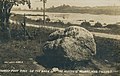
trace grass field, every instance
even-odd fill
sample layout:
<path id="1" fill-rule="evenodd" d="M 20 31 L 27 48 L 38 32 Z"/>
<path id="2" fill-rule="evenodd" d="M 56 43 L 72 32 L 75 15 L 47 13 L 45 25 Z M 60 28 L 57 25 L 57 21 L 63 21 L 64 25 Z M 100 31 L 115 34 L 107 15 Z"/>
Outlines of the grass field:
<path id="1" fill-rule="evenodd" d="M 0 40 L 0 69 L 24 69 L 28 70 L 33 69 L 44 69 L 43 65 L 39 65 L 35 60 L 37 56 L 41 56 L 43 53 L 42 48 L 44 44 L 47 40 L 48 37 L 50 33 L 54 32 L 55 30 L 48 29 L 44 28 L 41 28 L 27 27 L 28 31 L 32 37 L 32 39 L 28 39 L 28 37 L 24 38 L 23 36 L 23 32 L 21 32 L 21 28 L 19 27 L 16 29 L 12 29 L 12 39 L 10 41 L 6 41 L 3 37 L 1 33 Z M 119 40 L 109 39 L 97 37 L 95 37 L 95 39 L 97 46 L 97 55 L 93 58 L 98 61 L 98 62 L 95 64 L 100 63 L 100 67 L 104 65 L 104 67 L 111 69 L 116 68 L 114 69 L 120 70 L 120 67 L 118 67 L 120 64 L 120 60 L 119 62 L 120 56 L 120 42 Z M 31 73 L 0 73 L 0 75 L 5 76 L 63 76 L 79 76 L 79 75 L 59 74 L 49 74 Z M 19 64 L 6 64 L 3 62 L 8 61 L 17 61 L 15 60 L 23 61 L 23 63 Z M 89 74 L 85 74 L 84 76 L 89 76 Z M 112 76 L 116 74 L 110 74 Z M 107 60 L 108 62 L 105 61 Z M 92 75 L 95 76 L 97 75 Z M 115 75 L 117 76 L 117 74 Z M 104 68 L 103 69 L 104 71 Z"/>
<path id="2" fill-rule="evenodd" d="M 22 27 L 18 25 L 14 24 L 12 24 L 11 29 L 12 36 L 11 40 L 7 40 L 6 37 L 5 32 L 4 34 L 1 30 L 0 33 L 0 69 L 17 69 L 22 70 L 20 69 L 30 70 L 34 69 L 38 70 L 47 69 L 47 67 L 44 67 L 44 65 L 38 63 L 36 59 L 36 57 L 41 56 L 43 55 L 43 51 L 42 49 L 45 42 L 47 41 L 49 34 L 55 31 L 55 29 L 46 28 L 42 27 L 38 28 L 32 27 L 26 27 L 27 30 L 31 37 L 30 39 L 28 36 L 24 37 L 24 33 Z M 95 41 L 97 45 L 97 52 L 96 56 L 93 57 L 93 61 L 100 69 L 104 70 L 108 69 L 112 69 L 120 71 L 120 50 L 120 40 L 118 40 L 107 38 L 99 37 L 95 37 Z M 88 74 L 74 74 L 76 75 L 70 74 L 49 73 L 29 73 L 31 72 L 23 73 L 1 73 L 0 71 L 0 75 L 3 76 L 82 76 L 80 75 L 87 76 L 91 76 Z M 90 31 L 95 32 L 105 33 L 116 34 L 120 34 L 119 28 L 114 26 L 114 29 L 113 26 L 109 27 L 104 28 L 104 27 L 99 29 L 94 27 L 84 27 Z M 49 23 L 45 25 L 48 26 L 59 27 L 63 28 L 67 27 L 73 24 L 65 24 L 53 23 Z M 114 73 L 112 74 L 108 74 L 102 75 L 104 74 L 97 75 L 99 74 L 93 74 L 93 76 L 119 76 L 119 74 L 118 73 Z M 34 20 L 27 19 L 27 22 L 31 24 L 38 24 L 39 26 L 39 23 L 34 21 Z M 7 62 L 14 61 L 23 61 L 23 63 L 16 64 L 12 63 L 5 63 L 6 60 Z M 18 18 L 22 19 L 21 17 L 17 17 L 13 19 L 18 19 Z M 108 28 L 107 29 L 109 30 L 102 30 L 104 29 Z M 77 67 L 80 69 L 82 68 Z M 76 25 L 79 26 L 81 25 Z M 85 68 L 88 69 L 90 68 Z M 49 69 L 51 69 L 50 67 Z"/>

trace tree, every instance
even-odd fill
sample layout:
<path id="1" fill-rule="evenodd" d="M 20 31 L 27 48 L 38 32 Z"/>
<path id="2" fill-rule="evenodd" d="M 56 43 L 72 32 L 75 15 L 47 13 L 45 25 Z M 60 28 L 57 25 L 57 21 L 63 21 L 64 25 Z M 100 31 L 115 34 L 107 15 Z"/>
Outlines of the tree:
<path id="1" fill-rule="evenodd" d="M 98 23 L 95 23 L 94 27 L 102 27 L 103 26 L 100 22 L 96 22 Z"/>
<path id="2" fill-rule="evenodd" d="M 45 5 L 47 1 L 48 0 L 39 0 L 43 2 L 43 23 L 45 26 Z"/>
<path id="3" fill-rule="evenodd" d="M 10 28 L 9 23 L 9 19 L 11 15 L 11 12 L 10 14 L 12 7 L 13 9 L 14 4 L 15 5 L 19 6 L 19 4 L 23 4 L 23 5 L 27 4 L 29 8 L 31 7 L 30 4 L 30 0 L 0 0 L 0 22 L 2 31 L 5 32 L 7 31 L 8 37 L 11 38 Z"/>

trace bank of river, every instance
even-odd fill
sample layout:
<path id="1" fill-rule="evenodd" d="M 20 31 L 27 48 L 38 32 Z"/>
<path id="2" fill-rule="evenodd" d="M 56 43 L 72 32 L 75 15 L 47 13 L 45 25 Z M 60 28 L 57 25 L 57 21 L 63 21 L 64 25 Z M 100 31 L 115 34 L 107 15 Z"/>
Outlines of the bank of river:
<path id="1" fill-rule="evenodd" d="M 120 35 L 116 35 L 104 33 L 92 32 L 91 31 L 92 34 L 98 37 L 108 38 L 113 39 L 120 40 Z M 57 27 L 47 26 L 39 25 L 29 24 L 27 22 L 27 26 L 35 27 L 40 28 L 46 28 L 48 29 L 59 30 L 57 29 L 61 30 L 65 28 L 62 28 Z"/>
<path id="2" fill-rule="evenodd" d="M 93 19 L 91 18 L 95 18 L 96 22 L 97 20 L 109 23 L 112 22 L 110 23 L 114 23 L 120 20 L 120 16 L 116 16 L 104 15 L 95 15 L 85 14 L 71 13 L 46 13 L 54 19 L 60 18 L 59 19 L 61 18 L 59 17 L 66 16 L 67 17 L 68 15 L 69 18 L 65 20 L 69 21 L 70 18 L 71 20 L 72 21 L 73 19 L 73 23 L 71 24 L 74 24 L 74 21 L 76 25 L 78 22 L 75 22 L 75 20 L 78 21 L 76 20 L 81 18 L 86 20 L 86 19 L 90 20 L 90 18 Z M 104 33 L 98 32 L 92 32 L 95 36 L 107 38 L 120 40 L 120 35 L 116 35 Z M 32 23 L 27 23 L 27 26 L 38 27 L 36 28 L 43 27 L 44 28 L 55 29 L 53 30 L 58 29 L 64 29 L 59 27 L 48 26 L 38 25 L 33 23 L 31 24 Z M 30 12 L 26 11 L 13 11 L 13 13 L 20 14 L 25 14 L 23 13 L 30 14 L 42 14 L 42 12 L 36 12 L 28 11 Z M 37 19 L 40 17 L 35 17 L 37 16 L 33 17 L 27 17 L 33 19 Z M 109 20 L 110 18 L 110 22 Z M 14 20 L 13 22 L 15 22 Z M 82 17 L 79 17 L 80 16 Z"/>
<path id="3" fill-rule="evenodd" d="M 91 24 L 93 24 L 97 22 L 99 22 L 103 24 L 115 24 L 120 22 L 120 15 L 115 16 L 117 15 L 102 15 L 104 14 L 98 15 L 88 14 L 74 13 L 56 13 L 46 12 L 47 18 L 48 16 L 51 20 L 52 21 L 56 21 L 60 20 L 64 22 L 65 23 L 69 22 L 73 24 L 79 24 L 84 21 L 86 20 L 87 21 L 92 21 Z M 38 12 L 26 11 L 12 11 L 12 13 L 19 14 L 25 14 L 23 13 L 28 14 L 42 14 L 42 12 Z M 41 17 L 39 16 L 33 16 L 35 17 L 31 16 L 28 16 L 28 18 L 32 18 L 30 19 L 36 20 L 40 18 L 42 18 L 42 15 Z"/>

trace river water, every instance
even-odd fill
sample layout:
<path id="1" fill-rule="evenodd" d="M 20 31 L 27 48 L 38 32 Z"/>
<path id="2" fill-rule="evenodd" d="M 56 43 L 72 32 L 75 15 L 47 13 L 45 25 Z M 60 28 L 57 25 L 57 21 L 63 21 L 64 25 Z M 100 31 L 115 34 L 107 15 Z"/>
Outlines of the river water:
<path id="1" fill-rule="evenodd" d="M 53 19 L 54 20 L 55 20 L 59 19 L 65 21 L 69 21 L 67 22 L 71 21 L 76 24 L 78 24 L 74 22 L 77 22 L 78 19 L 80 19 L 83 20 L 81 19 L 89 20 L 93 19 L 94 21 L 98 21 L 102 23 L 106 23 L 111 24 L 116 23 L 118 21 L 119 23 L 120 19 L 120 16 L 116 16 L 106 15 L 95 15 L 85 14 L 71 13 L 45 13 L 50 16 L 49 17 Z M 109 38 L 113 39 L 120 40 L 120 35 L 116 35 L 108 34 L 104 33 L 92 32 L 95 36 L 107 38 Z M 62 28 L 55 27 L 49 26 L 44 26 L 40 25 L 28 24 L 27 22 L 27 26 L 38 27 L 38 28 L 42 27 L 42 28 L 57 29 L 64 29 Z M 13 13 L 20 14 L 25 14 L 23 13 L 30 14 L 42 14 L 42 12 L 34 12 L 20 11 L 12 11 Z M 33 17 L 29 17 L 29 18 L 34 19 L 38 19 L 41 17 L 35 17 L 37 16 Z M 62 19 L 61 16 L 65 16 L 69 18 L 66 19 Z M 16 21 L 12 21 L 11 19 L 11 21 L 16 23 Z M 79 24 L 81 23 L 79 22 L 78 22 Z"/>
<path id="2" fill-rule="evenodd" d="M 69 22 L 73 24 L 79 24 L 84 21 L 86 20 L 87 21 L 92 21 L 91 24 L 96 24 L 94 23 L 99 22 L 103 24 L 113 24 L 120 23 L 120 15 L 102 15 L 104 14 L 98 15 L 88 14 L 74 13 L 56 13 L 46 12 L 47 17 L 51 19 L 51 21 L 55 22 L 53 21 L 59 21 L 60 20 L 64 22 L 65 23 Z M 28 14 L 41 14 L 42 16 L 42 12 L 38 12 L 28 11 L 12 11 L 12 13 L 19 14 L 25 14 L 23 13 Z M 30 18 L 36 20 L 43 17 L 38 16 L 30 16 L 27 18 Z"/>

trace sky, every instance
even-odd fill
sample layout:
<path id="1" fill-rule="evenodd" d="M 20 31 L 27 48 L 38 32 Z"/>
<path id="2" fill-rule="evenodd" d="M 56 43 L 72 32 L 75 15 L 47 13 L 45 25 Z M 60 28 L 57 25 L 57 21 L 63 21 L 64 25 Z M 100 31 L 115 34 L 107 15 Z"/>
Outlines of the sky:
<path id="1" fill-rule="evenodd" d="M 59 6 L 63 4 L 74 6 L 82 6 L 80 7 L 88 6 L 92 6 L 90 7 L 97 6 L 114 6 L 112 5 L 120 6 L 120 0 L 47 0 L 46 7 L 48 8 L 54 6 Z M 42 2 L 39 1 L 41 0 L 31 0 L 31 2 L 32 8 L 36 8 L 37 7 L 41 8 L 42 6 Z M 21 6 L 18 7 L 28 8 L 25 6 L 26 7 Z"/>

